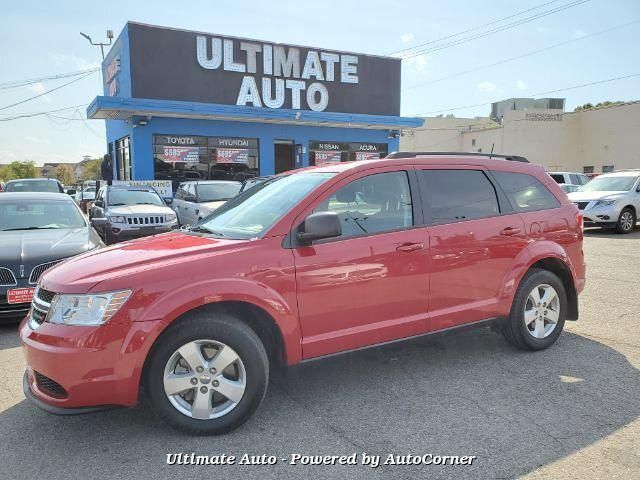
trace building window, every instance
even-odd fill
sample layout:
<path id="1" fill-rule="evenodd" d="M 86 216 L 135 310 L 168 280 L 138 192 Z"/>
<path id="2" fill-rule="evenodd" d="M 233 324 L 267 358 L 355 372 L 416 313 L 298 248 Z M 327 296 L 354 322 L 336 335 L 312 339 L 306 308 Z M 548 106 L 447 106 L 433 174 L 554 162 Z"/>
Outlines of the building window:
<path id="1" fill-rule="evenodd" d="M 318 166 L 327 164 L 344 162 L 348 161 L 371 160 L 387 157 L 388 152 L 388 144 L 382 143 L 350 142 L 352 143 L 329 141 L 310 141 L 309 146 L 309 165 L 313 165 Z"/>
<path id="2" fill-rule="evenodd" d="M 609 173 L 614 171 L 614 165 L 603 165 L 602 170 L 603 173 Z"/>
<path id="3" fill-rule="evenodd" d="M 594 166 L 583 166 L 583 173 L 585 174 L 589 174 L 594 173 Z"/>
<path id="4" fill-rule="evenodd" d="M 130 142 L 129 136 L 127 136 L 115 141 L 116 157 L 116 172 L 118 180 L 129 180 L 132 178 L 131 173 L 131 167 Z"/>
<path id="5" fill-rule="evenodd" d="M 172 180 L 178 183 L 186 180 L 197 179 L 235 180 L 240 181 L 259 175 L 259 150 L 258 139 L 252 138 L 195 136 L 185 135 L 162 134 L 153 136 L 154 166 L 154 178 L 160 180 Z"/>

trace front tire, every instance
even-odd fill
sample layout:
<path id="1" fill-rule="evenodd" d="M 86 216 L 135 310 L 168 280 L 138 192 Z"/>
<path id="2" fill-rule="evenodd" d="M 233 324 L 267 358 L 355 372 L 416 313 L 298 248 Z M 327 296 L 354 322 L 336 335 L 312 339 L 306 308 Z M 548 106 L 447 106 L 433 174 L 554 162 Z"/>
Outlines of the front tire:
<path id="1" fill-rule="evenodd" d="M 530 269 L 523 278 L 516 292 L 509 317 L 503 328 L 503 335 L 510 344 L 522 350 L 542 350 L 551 346 L 561 334 L 567 314 L 567 301 L 564 286 L 559 278 L 550 271 L 539 269 Z"/>
<path id="2" fill-rule="evenodd" d="M 627 207 L 622 210 L 615 228 L 616 233 L 623 234 L 627 234 L 632 232 L 636 224 L 636 217 L 635 213 L 632 209 Z"/>
<path id="3" fill-rule="evenodd" d="M 259 407 L 266 393 L 269 375 L 268 357 L 263 344 L 254 331 L 240 320 L 228 314 L 203 311 L 191 314 L 168 328 L 157 341 L 150 358 L 144 381 L 151 405 L 158 416 L 174 427 L 191 434 L 202 435 L 212 435 L 225 433 L 242 425 Z"/>

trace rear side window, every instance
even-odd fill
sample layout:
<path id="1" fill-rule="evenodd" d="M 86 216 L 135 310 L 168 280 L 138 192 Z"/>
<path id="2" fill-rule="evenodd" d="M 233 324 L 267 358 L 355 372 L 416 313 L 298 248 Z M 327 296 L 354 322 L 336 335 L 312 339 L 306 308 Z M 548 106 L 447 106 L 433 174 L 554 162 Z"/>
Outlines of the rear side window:
<path id="1" fill-rule="evenodd" d="M 560 204 L 556 197 L 536 178 L 528 174 L 494 171 L 493 174 L 510 201 L 515 210 L 521 212 L 557 208 Z"/>
<path id="2" fill-rule="evenodd" d="M 562 174 L 550 174 L 551 177 L 556 183 L 560 184 L 562 184 L 566 183 L 565 180 L 564 175 Z"/>
<path id="3" fill-rule="evenodd" d="M 493 185 L 482 171 L 476 170 L 423 170 L 419 173 L 423 179 L 431 212 L 432 222 L 435 225 L 495 216 L 499 215 L 500 211 L 495 189 Z"/>

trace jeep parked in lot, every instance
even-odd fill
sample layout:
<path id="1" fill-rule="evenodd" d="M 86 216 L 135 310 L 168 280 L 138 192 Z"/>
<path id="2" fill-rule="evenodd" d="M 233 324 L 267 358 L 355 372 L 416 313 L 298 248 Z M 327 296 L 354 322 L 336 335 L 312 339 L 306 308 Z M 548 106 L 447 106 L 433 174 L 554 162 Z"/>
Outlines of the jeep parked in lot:
<path id="1" fill-rule="evenodd" d="M 557 341 L 566 320 L 578 319 L 578 295 L 585 283 L 581 213 L 543 169 L 519 157 L 395 153 L 382 160 L 340 163 L 286 173 L 269 179 L 234 198 L 191 229 L 139 240 L 81 256 L 49 270 L 40 280 L 30 313 L 20 330 L 27 364 L 23 385 L 26 396 L 43 409 L 58 414 L 92 411 L 109 406 L 135 406 L 142 385 L 156 413 L 174 426 L 193 433 L 222 433 L 241 425 L 258 408 L 266 392 L 271 368 L 395 341 L 460 328 L 490 326 L 501 331 L 508 342 L 523 350 L 543 350 Z"/>
<path id="2" fill-rule="evenodd" d="M 178 226 L 176 214 L 172 210 L 152 187 L 138 186 L 104 186 L 99 191 L 89 213 L 89 218 L 92 224 L 100 234 L 107 245 L 124 240 L 128 240 L 170 231 Z"/>

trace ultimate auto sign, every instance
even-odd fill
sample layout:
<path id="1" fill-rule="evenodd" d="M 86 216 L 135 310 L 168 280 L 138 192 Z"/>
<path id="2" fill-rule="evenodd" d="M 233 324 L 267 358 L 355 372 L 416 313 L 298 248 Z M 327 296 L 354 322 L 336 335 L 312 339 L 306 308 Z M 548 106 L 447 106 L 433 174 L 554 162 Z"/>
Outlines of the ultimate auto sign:
<path id="1" fill-rule="evenodd" d="M 129 37 L 131 56 L 132 93 L 134 97 L 170 100 L 176 100 L 277 109 L 309 110 L 382 115 L 400 115 L 400 60 L 396 58 L 372 56 L 257 41 L 129 23 Z"/>

